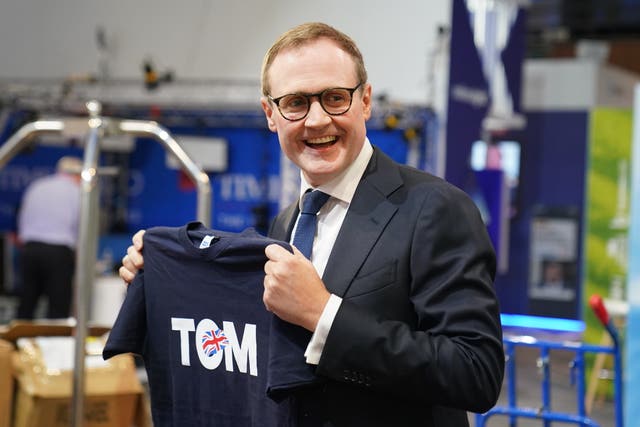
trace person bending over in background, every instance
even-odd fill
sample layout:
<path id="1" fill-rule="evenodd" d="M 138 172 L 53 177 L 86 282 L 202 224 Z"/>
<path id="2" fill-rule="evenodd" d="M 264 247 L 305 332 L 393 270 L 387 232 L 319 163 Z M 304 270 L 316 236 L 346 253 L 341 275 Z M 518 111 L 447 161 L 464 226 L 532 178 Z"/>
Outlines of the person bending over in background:
<path id="1" fill-rule="evenodd" d="M 75 266 L 75 249 L 77 244 L 80 207 L 80 173 L 82 169 L 82 162 L 79 158 L 64 156 L 57 162 L 56 173 L 36 179 L 26 189 L 22 199 L 18 217 L 18 240 L 21 245 L 20 256 L 21 287 L 19 289 L 19 303 L 17 311 L 17 319 L 33 319 L 39 298 L 44 294 L 48 301 L 47 318 L 66 318 L 71 315 L 72 285 Z"/>
<path id="2" fill-rule="evenodd" d="M 298 392 L 291 398 L 298 426 L 468 426 L 466 411 L 483 412 L 491 408 L 498 398 L 505 369 L 498 301 L 494 292 L 495 254 L 484 225 L 473 202 L 463 192 L 439 178 L 396 163 L 368 141 L 365 124 L 371 115 L 372 90 L 360 51 L 349 36 L 323 23 L 306 23 L 284 33 L 268 51 L 263 61 L 261 103 L 270 130 L 277 133 L 282 151 L 301 169 L 300 199 L 275 217 L 268 236 L 293 242 L 306 190 L 320 190 L 330 196 L 317 215 L 317 229 L 310 261 L 297 249 L 292 253 L 277 245 L 267 246 L 263 298 L 265 307 L 283 320 L 308 330 L 310 338 L 304 357 L 324 383 Z M 135 235 L 119 272 L 127 283 L 143 265 L 142 230 Z"/>

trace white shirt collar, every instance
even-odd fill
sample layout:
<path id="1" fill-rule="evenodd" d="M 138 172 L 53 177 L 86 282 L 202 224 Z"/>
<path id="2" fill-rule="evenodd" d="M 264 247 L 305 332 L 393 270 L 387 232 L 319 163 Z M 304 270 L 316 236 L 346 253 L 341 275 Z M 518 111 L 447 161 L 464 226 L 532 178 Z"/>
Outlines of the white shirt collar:
<path id="1" fill-rule="evenodd" d="M 316 188 L 313 188 L 305 179 L 301 171 L 301 182 L 299 200 L 300 205 L 303 195 L 308 189 L 317 189 L 324 192 L 337 199 L 350 204 L 362 176 L 373 154 L 373 148 L 368 138 L 365 138 L 363 146 L 360 152 L 353 163 L 349 166 L 339 175 L 331 181 Z"/>

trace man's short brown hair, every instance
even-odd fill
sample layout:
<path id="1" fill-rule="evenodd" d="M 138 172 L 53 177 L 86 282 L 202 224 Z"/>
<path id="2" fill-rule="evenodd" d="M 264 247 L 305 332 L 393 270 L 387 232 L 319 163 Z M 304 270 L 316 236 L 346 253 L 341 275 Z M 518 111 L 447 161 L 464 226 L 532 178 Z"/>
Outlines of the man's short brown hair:
<path id="1" fill-rule="evenodd" d="M 335 41 L 341 49 L 347 53 L 353 58 L 355 65 L 355 70 L 358 83 L 363 83 L 367 82 L 367 74 L 362 55 L 356 44 L 350 37 L 338 30 L 326 24 L 317 22 L 312 22 L 299 25 L 289 30 L 279 37 L 267 52 L 264 58 L 262 67 L 261 76 L 262 94 L 265 96 L 270 95 L 270 87 L 268 79 L 268 73 L 269 69 L 277 55 L 282 51 L 286 49 L 299 47 L 322 38 L 326 38 Z"/>

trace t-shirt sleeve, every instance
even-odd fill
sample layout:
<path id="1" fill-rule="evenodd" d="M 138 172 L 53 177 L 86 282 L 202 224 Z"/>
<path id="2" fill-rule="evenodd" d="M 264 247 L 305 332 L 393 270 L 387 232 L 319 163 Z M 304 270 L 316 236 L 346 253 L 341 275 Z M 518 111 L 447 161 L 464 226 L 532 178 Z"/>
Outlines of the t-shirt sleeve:
<path id="1" fill-rule="evenodd" d="M 144 273 L 140 272 L 136 277 L 133 282 L 129 284 L 126 295 L 115 322 L 110 332 L 102 354 L 105 360 L 122 353 L 129 353 L 142 354 L 147 333 L 146 314 L 144 286 Z"/>

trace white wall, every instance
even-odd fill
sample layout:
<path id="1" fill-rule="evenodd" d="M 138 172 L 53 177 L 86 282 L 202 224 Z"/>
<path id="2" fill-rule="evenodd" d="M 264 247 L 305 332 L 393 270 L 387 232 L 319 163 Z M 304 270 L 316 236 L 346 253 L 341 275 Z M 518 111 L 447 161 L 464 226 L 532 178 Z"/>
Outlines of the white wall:
<path id="1" fill-rule="evenodd" d="M 278 35 L 294 25 L 308 21 L 323 21 L 335 26 L 353 37 L 362 50 L 375 94 L 386 92 L 393 100 L 423 104 L 428 104 L 430 55 L 436 44 L 437 26 L 450 23 L 450 0 L 326 0 L 313 2 L 302 0 L 190 0 L 180 1 L 158 0 L 3 0 L 0 4 L 0 79 L 29 78 L 63 78 L 72 74 L 97 73 L 100 56 L 96 41 L 96 30 L 100 25 L 104 28 L 110 48 L 107 55 L 109 73 L 112 78 L 136 78 L 142 76 L 141 63 L 149 57 L 160 71 L 172 69 L 177 79 L 211 79 L 226 78 L 258 80 L 262 56 Z"/>
<path id="2" fill-rule="evenodd" d="M 555 110 L 560 111 L 588 110 L 594 107 L 631 108 L 633 104 L 633 93 L 635 85 L 640 81 L 640 76 L 612 65 L 604 64 L 592 59 L 580 58 L 538 58 L 525 60 L 523 67 L 523 108 L 527 111 Z"/>

